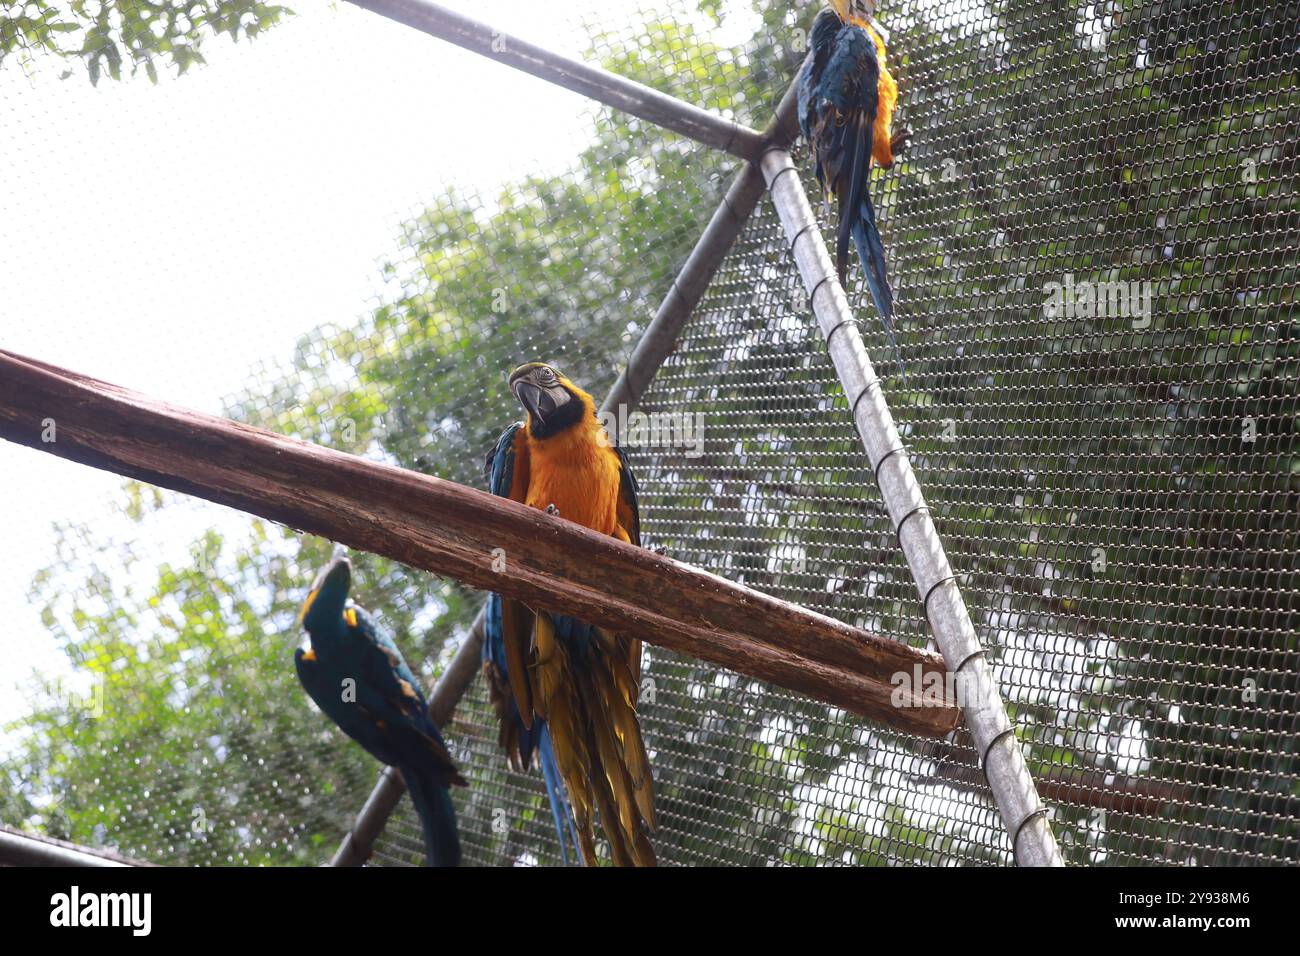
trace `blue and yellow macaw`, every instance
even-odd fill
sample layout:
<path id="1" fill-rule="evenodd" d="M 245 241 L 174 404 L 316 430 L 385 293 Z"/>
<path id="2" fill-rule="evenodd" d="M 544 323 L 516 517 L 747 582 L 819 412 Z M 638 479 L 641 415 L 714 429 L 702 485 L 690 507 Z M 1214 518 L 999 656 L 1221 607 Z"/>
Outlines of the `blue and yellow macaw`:
<path id="1" fill-rule="evenodd" d="M 894 333 L 893 296 L 869 190 L 871 160 L 886 169 L 893 165 L 895 149 L 902 149 L 907 134 L 894 135 L 891 124 L 899 90 L 887 67 L 885 45 L 871 18 L 876 0 L 833 0 L 816 18 L 810 36 L 810 53 L 798 83 L 798 113 L 801 130 L 812 150 L 817 180 L 824 190 L 837 198 L 836 264 L 841 284 L 846 283 L 850 242 L 856 247 L 873 301 L 902 372 L 903 365 Z"/>
<path id="2" fill-rule="evenodd" d="M 450 785 L 467 785 L 453 763 L 439 731 L 429 717 L 427 702 L 418 682 L 392 640 L 375 628 L 365 611 L 350 602 L 351 566 L 346 557 L 338 557 L 320 572 L 301 610 L 300 621 L 310 637 L 310 649 L 297 648 L 294 661 L 302 685 L 319 708 L 378 761 L 399 768 L 422 825 L 428 866 L 457 866 L 461 853 Z"/>
<path id="3" fill-rule="evenodd" d="M 641 642 L 561 615 L 532 609 L 513 599 L 493 594 L 489 602 L 483 668 L 501 725 L 499 739 L 515 767 L 528 767 L 533 751 L 538 754 L 565 860 L 572 839 L 586 865 L 596 865 L 593 819 L 597 813 L 616 865 L 655 866 L 655 855 L 645 833 L 656 825 L 651 772 L 637 717 L 641 661 Z M 612 446 L 598 418 L 592 397 L 548 364 L 528 363 L 513 371 L 508 384 L 528 415 L 505 430 L 486 463 L 491 492 L 558 515 L 636 546 L 641 543 L 636 481 L 620 448 Z"/>

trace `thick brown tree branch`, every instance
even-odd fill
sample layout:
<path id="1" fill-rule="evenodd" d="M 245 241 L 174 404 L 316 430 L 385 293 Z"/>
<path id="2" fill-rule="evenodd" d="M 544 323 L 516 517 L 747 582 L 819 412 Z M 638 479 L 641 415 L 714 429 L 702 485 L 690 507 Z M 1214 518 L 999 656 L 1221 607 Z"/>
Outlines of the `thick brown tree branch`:
<path id="1" fill-rule="evenodd" d="M 484 589 L 495 590 L 546 610 L 565 613 L 808 695 L 908 732 L 940 737 L 955 728 L 960 715 L 953 705 L 921 702 L 913 672 L 945 674 L 941 657 L 876 637 L 842 623 L 522 505 L 480 491 L 149 398 L 142 394 L 0 350 L 0 437 L 72 460 L 229 506 Z M 918 696 L 896 692 L 892 679 L 905 673 Z"/>

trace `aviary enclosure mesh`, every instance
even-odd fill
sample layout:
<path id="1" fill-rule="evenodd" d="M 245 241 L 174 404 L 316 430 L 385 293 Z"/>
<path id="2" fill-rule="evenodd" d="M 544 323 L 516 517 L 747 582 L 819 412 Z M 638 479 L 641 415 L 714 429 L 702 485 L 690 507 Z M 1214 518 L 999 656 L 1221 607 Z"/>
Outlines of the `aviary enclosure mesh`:
<path id="1" fill-rule="evenodd" d="M 887 0 L 881 4 L 911 148 L 873 187 L 895 286 L 905 385 L 862 287 L 850 290 L 867 343 L 990 658 L 1070 864 L 1279 864 L 1299 861 L 1300 438 L 1297 433 L 1300 5 L 1292 3 Z M 314 712 L 292 674 L 296 606 L 332 544 L 133 484 L 116 498 L 127 532 L 62 523 L 29 592 L 47 633 L 104 704 L 92 715 L 37 669 L 12 671 L 25 705 L 0 738 L 0 822 L 165 863 L 317 863 L 334 851 L 380 769 Z M 292 362 L 250 353 L 247 383 L 232 382 L 222 410 L 242 420 L 482 487 L 481 458 L 515 409 L 504 376 L 520 360 L 550 359 L 599 396 L 607 390 L 733 176 L 737 161 L 574 98 L 591 120 L 572 167 L 481 192 L 447 181 L 405 225 L 373 301 L 357 301 L 355 323 L 305 328 Z M 702 427 L 700 440 L 634 447 L 648 544 L 719 574 L 918 647 L 929 639 L 917 598 L 774 214 L 764 199 L 644 400 L 644 411 Z M 1008 864 L 1011 850 L 966 736 L 936 743 L 887 730 L 785 691 L 649 647 L 642 716 L 657 778 L 660 859 L 670 864 Z M 815 4 L 648 3 L 618 27 L 591 28 L 589 59 L 761 129 L 797 68 Z M 446 730 L 473 786 L 460 794 L 460 825 L 469 863 L 555 863 L 557 850 L 539 779 L 506 770 L 479 681 Z M 358 593 L 431 680 L 464 635 L 482 595 L 382 559 L 358 555 Z M 386 865 L 418 862 L 418 828 L 405 800 L 373 857 Z M 172 514 L 212 518 L 183 561 L 158 559 Z M 439 123 L 439 97 L 411 93 L 422 122 Z M 427 38 L 454 87 L 459 54 Z"/>

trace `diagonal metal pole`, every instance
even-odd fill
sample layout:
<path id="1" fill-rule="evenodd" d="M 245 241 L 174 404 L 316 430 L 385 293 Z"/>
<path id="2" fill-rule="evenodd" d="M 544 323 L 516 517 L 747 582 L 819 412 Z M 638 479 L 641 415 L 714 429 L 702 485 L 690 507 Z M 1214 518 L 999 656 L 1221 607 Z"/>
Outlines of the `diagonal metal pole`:
<path id="1" fill-rule="evenodd" d="M 659 368 L 675 346 L 681 331 L 705 293 L 766 189 L 763 173 L 756 163 L 747 162 L 742 166 L 688 258 L 676 276 L 673 285 L 635 349 L 625 369 L 605 399 L 602 410 L 617 412 L 620 406 L 636 406 Z M 791 84 L 778 105 L 771 123 L 761 135 L 763 145 L 787 146 L 799 133 L 795 117 L 798 86 Z"/>
<path id="2" fill-rule="evenodd" d="M 950 671 L 955 674 L 958 697 L 1008 834 L 1017 863 L 1032 866 L 1062 866 L 1057 844 L 964 601 L 867 352 L 789 151 L 776 146 L 765 151 L 760 166 L 844 392 L 851 402 L 852 415 L 915 582 L 934 636 Z"/>
<path id="3" fill-rule="evenodd" d="M 350 0 L 353 4 L 585 96 L 716 149 L 747 160 L 756 160 L 765 143 L 759 132 L 594 65 L 562 56 L 427 0 Z"/>

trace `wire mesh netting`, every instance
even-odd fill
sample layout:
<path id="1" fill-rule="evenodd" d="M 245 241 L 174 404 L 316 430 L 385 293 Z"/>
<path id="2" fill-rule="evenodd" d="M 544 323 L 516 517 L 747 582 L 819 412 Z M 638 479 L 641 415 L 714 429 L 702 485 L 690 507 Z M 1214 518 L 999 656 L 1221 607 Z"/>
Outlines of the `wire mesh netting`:
<path id="1" fill-rule="evenodd" d="M 897 298 L 904 385 L 862 288 L 850 296 L 1046 803 L 1068 863 L 1287 864 L 1300 859 L 1297 775 L 1300 443 L 1296 430 L 1300 4 L 915 1 L 881 4 L 910 148 L 873 186 Z M 0 194 L 0 269 L 18 294 L 5 310 L 6 347 L 300 437 L 481 487 L 482 456 L 516 411 L 504 377 L 521 360 L 552 360 L 598 396 L 608 389 L 723 194 L 737 162 L 359 11 L 295 3 L 295 14 L 250 44 L 210 40 L 186 77 L 85 83 L 83 65 L 42 45 L 0 43 L 0 162 L 14 179 Z M 336 848 L 376 779 L 378 766 L 314 711 L 292 673 L 297 604 L 333 545 L 202 503 L 7 447 L 0 465 L 16 478 L 19 538 L 0 563 L 17 623 L 0 641 L 10 691 L 0 712 L 0 822 L 162 863 L 318 863 Z M 648 545 L 742 583 L 918 647 L 929 639 L 919 602 L 774 213 L 762 202 L 646 395 L 642 410 L 693 426 L 670 443 L 632 444 Z M 661 860 L 697 864 L 1005 864 L 1011 849 L 968 739 L 919 740 L 703 663 L 649 647 L 641 713 L 656 775 Z M 815 5 L 682 2 L 533 9 L 539 4 L 478 4 L 473 14 L 762 129 L 801 61 Z M 462 841 L 472 864 L 555 863 L 558 851 L 539 778 L 506 769 L 481 683 L 475 682 L 446 733 L 473 786 L 458 795 Z M 431 680 L 466 634 L 482 595 L 371 555 L 357 557 L 357 596 Z M 422 90 L 478 85 L 535 115 L 534 153 L 457 103 Z M 405 800 L 376 849 L 374 863 L 412 864 L 421 856 L 417 827 Z M 103 188 L 86 169 L 125 153 L 148 186 Z M 138 61 L 165 75 L 178 64 L 147 48 Z M 120 220 L 129 213 L 151 224 L 122 242 Z M 213 152 L 221 159 L 199 187 L 193 169 Z M 217 132 L 175 135 L 197 116 Z"/>

